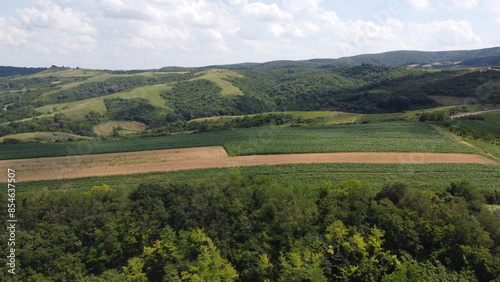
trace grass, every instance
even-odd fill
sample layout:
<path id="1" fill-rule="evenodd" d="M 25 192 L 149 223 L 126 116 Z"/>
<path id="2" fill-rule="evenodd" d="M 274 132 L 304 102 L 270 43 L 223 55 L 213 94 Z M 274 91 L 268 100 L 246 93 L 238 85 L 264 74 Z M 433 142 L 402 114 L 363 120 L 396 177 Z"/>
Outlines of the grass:
<path id="1" fill-rule="evenodd" d="M 500 136 L 500 114 L 496 112 L 480 114 L 480 116 L 486 119 L 484 120 L 468 120 L 456 119 L 443 121 L 444 124 L 462 127 L 468 129 L 473 129 L 482 132 L 492 134 L 495 136 Z"/>
<path id="2" fill-rule="evenodd" d="M 123 129 L 124 130 L 119 130 L 119 133 L 131 132 L 131 133 L 144 131 L 147 127 L 146 125 L 138 122 L 122 121 L 110 121 L 93 127 L 94 133 L 95 133 L 99 135 L 111 135 L 114 127 L 122 127 Z"/>
<path id="3" fill-rule="evenodd" d="M 470 104 L 474 102 L 477 102 L 477 98 L 465 97 L 449 96 L 445 96 L 434 95 L 428 97 L 430 98 L 441 104 L 446 106 L 457 105 L 465 105 Z"/>
<path id="4" fill-rule="evenodd" d="M 64 113 L 69 117 L 75 119 L 83 119 L 85 115 L 91 111 L 96 111 L 102 113 L 106 113 L 106 108 L 104 102 L 105 99 L 122 98 L 130 99 L 139 97 L 147 99 L 151 104 L 163 113 L 171 112 L 172 110 L 164 103 L 166 102 L 160 95 L 160 93 L 169 90 L 172 86 L 164 85 L 153 85 L 149 86 L 139 87 L 131 90 L 100 97 L 92 98 L 74 102 L 47 105 L 36 109 L 39 113 L 45 113 L 37 118 L 51 117 L 58 113 Z M 22 120 L 30 120 L 31 118 Z"/>
<path id="5" fill-rule="evenodd" d="M 264 114 L 280 114 L 291 115 L 297 119 L 307 120 L 307 125 L 329 125 L 338 124 L 357 123 L 362 116 L 362 114 L 333 111 L 289 111 L 287 112 L 273 112 L 261 113 Z M 207 117 L 203 118 L 193 119 L 193 121 L 214 120 L 222 120 L 220 121 L 228 120 L 236 118 L 241 118 L 247 116 L 252 117 L 258 114 L 250 114 L 248 115 L 224 116 L 211 117 Z"/>
<path id="6" fill-rule="evenodd" d="M 482 114 L 480 115 L 485 118 L 485 120 L 493 122 L 498 123 L 500 124 L 500 111 L 495 111 L 497 112 L 493 112 Z"/>
<path id="7" fill-rule="evenodd" d="M 12 138 L 20 140 L 26 142 L 34 141 L 39 142 L 53 142 L 57 140 L 66 140 L 70 139 L 77 140 L 82 140 L 90 139 L 92 138 L 68 133 L 58 132 L 35 132 L 33 133 L 24 133 L 8 135 L 0 138 L 0 143 L 6 138 Z"/>
<path id="8" fill-rule="evenodd" d="M 409 184 L 411 188 L 443 191 L 452 181 L 467 180 L 483 192 L 500 187 L 500 178 L 491 176 L 500 174 L 500 166 L 492 165 L 466 164 L 294 164 L 292 165 L 264 166 L 244 167 L 238 168 L 244 173 L 248 173 L 259 179 L 267 179 L 274 183 L 299 183 L 299 185 L 307 185 L 316 186 L 327 181 L 336 184 L 344 180 L 357 179 L 368 185 L 377 191 L 386 183 L 393 181 L 402 181 Z M 173 181 L 189 182 L 198 181 L 205 178 L 229 173 L 233 168 L 220 168 L 218 169 L 206 169 L 172 172 L 160 172 L 143 174 L 96 177 L 43 181 L 34 181 L 18 183 L 17 190 L 21 192 L 46 188 L 50 190 L 67 189 L 87 190 L 96 185 L 108 184 L 112 187 L 122 187 L 131 190 L 141 183 L 150 182 L 166 183 Z"/>
<path id="9" fill-rule="evenodd" d="M 500 145 L 497 145 L 479 140 L 470 139 L 466 138 L 460 138 L 463 140 L 473 145 L 478 148 L 484 153 L 489 153 L 499 161 L 500 161 Z"/>
<path id="10" fill-rule="evenodd" d="M 227 79 L 231 77 L 242 77 L 242 75 L 234 71 L 229 70 L 217 69 L 212 69 L 205 72 L 199 77 L 195 79 L 204 79 L 209 80 L 213 82 L 222 89 L 221 95 L 225 96 L 229 96 L 244 95 L 244 93 L 237 87 L 230 83 Z"/>
<path id="11" fill-rule="evenodd" d="M 440 133 L 427 124 L 415 122 L 387 122 L 383 123 L 338 125 L 318 127 L 291 127 L 269 128 L 256 128 L 220 131 L 149 138 L 95 141 L 43 144 L 0 144 L 0 159 L 30 158 L 39 157 L 76 155 L 134 151 L 207 146 L 224 145 L 230 155 L 278 154 L 287 153 L 332 152 L 450 152 L 473 153 L 472 149 L 458 143 Z"/>

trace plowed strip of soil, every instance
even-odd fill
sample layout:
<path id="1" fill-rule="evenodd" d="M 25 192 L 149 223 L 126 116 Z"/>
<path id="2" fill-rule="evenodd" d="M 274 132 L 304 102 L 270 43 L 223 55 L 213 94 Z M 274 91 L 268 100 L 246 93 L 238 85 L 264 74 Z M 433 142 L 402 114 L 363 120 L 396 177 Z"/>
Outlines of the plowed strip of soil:
<path id="1" fill-rule="evenodd" d="M 313 163 L 450 163 L 498 164 L 482 156 L 471 154 L 439 153 L 385 153 L 377 152 L 321 153 L 265 155 L 229 157 L 223 147 L 201 147 L 197 148 L 190 148 L 120 153 L 76 156 L 44 158 L 9 160 L 0 161 L 0 170 L 5 171 L 9 168 L 16 170 L 17 181 L 61 179 L 96 176 L 143 173 L 159 171 L 170 171 L 194 169 L 265 165 Z"/>

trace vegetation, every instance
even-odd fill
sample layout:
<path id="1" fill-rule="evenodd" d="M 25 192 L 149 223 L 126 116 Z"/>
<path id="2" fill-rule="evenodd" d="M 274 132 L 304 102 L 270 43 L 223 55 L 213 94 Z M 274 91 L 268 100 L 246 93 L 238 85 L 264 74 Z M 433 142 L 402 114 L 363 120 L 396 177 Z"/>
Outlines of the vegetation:
<path id="1" fill-rule="evenodd" d="M 246 174 L 253 175 L 256 180 L 263 178 L 267 179 L 272 183 L 288 182 L 293 183 L 304 183 L 318 185 L 325 181 L 338 182 L 348 179 L 356 179 L 370 184 L 373 189 L 378 191 L 385 183 L 393 181 L 402 181 L 417 189 L 439 191 L 439 187 L 445 187 L 451 182 L 460 179 L 467 179 L 483 192 L 494 190 L 500 186 L 500 179 L 491 176 L 500 173 L 500 167 L 496 165 L 464 164 L 374 164 L 336 163 L 320 164 L 296 164 L 268 166 L 241 167 L 240 170 Z M 205 178 L 227 173 L 232 170 L 229 168 L 219 168 L 215 169 L 205 169 L 171 172 L 156 172 L 144 174 L 122 175 L 68 179 L 25 182 L 17 189 L 22 192 L 44 189 L 55 190 L 70 190 L 87 191 L 91 187 L 103 183 L 129 190 L 134 188 L 146 179 L 153 180 L 158 183 L 165 184 L 173 181 L 189 183 Z"/>
<path id="2" fill-rule="evenodd" d="M 114 99 L 108 99 L 104 100 L 107 110 L 108 117 L 112 120 L 136 121 L 144 123 L 149 125 L 154 123 L 157 116 L 155 112 L 155 108 L 145 99 L 141 98 L 125 99 L 121 98 L 116 98 Z"/>
<path id="3" fill-rule="evenodd" d="M 230 65 L 212 66 L 216 68 L 233 69 L 253 69 L 266 70 L 279 68 L 294 67 L 321 68 L 337 66 L 357 66 L 361 65 L 390 66 L 405 66 L 414 64 L 418 66 L 432 64 L 432 68 L 445 69 L 460 67 L 474 67 L 499 66 L 498 58 L 500 55 L 500 47 L 476 50 L 426 52 L 416 51 L 395 51 L 376 54 L 370 54 L 347 57 L 336 59 L 315 59 L 299 61 L 275 61 L 263 63 L 246 63 Z"/>
<path id="4" fill-rule="evenodd" d="M 145 117 L 126 117 L 119 115 L 118 120 L 140 120 L 159 132 L 176 132 L 183 127 L 178 124 L 173 127 L 169 123 L 207 117 L 289 111 L 339 111 L 362 114 L 383 114 L 417 110 L 439 106 L 432 97 L 450 95 L 482 103 L 498 103 L 497 86 L 495 82 L 500 76 L 499 70 L 467 69 L 440 71 L 430 71 L 403 67 L 381 66 L 363 63 L 357 66 L 324 66 L 320 68 L 289 67 L 259 70 L 206 70 L 175 73 L 132 71 L 134 72 L 114 72 L 52 68 L 39 74 L 21 77 L 0 78 L 0 101 L 5 110 L 0 113 L 0 125 L 9 127 L 9 122 L 31 122 L 36 116 L 40 119 L 53 118 L 56 113 L 64 114 L 76 122 L 84 120 L 84 116 L 92 110 L 111 118 L 116 115 L 116 110 L 105 104 L 104 100 L 143 98 L 156 109 Z M 36 132 L 41 127 L 26 123 L 22 132 Z M 1 131 L 21 133 L 12 128 Z M 199 126 L 195 124 L 187 130 L 195 130 Z M 121 103 L 120 107 L 130 105 Z"/>
<path id="5" fill-rule="evenodd" d="M 170 74 L 164 74 L 153 76 L 145 76 L 115 77 L 110 78 L 102 82 L 93 82 L 80 85 L 70 89 L 57 92 L 49 96 L 45 104 L 53 104 L 83 100 L 88 98 L 104 96 L 141 86 L 148 85 L 161 84 L 174 82 L 192 78 L 192 74 L 183 74 L 174 73 Z M 40 107 L 42 105 L 38 103 Z"/>
<path id="6" fill-rule="evenodd" d="M 285 182 L 272 184 L 268 178 L 258 178 L 234 170 L 227 174 L 189 183 L 172 182 L 167 184 L 145 182 L 130 191 L 102 184 L 83 192 L 73 190 L 59 191 L 38 190 L 17 195 L 18 216 L 24 220 L 22 229 L 16 230 L 18 241 L 23 244 L 16 253 L 22 271 L 16 277 L 19 281 L 36 280 L 65 281 L 159 281 L 163 280 L 234 281 L 298 281 L 400 281 L 406 277 L 436 280 L 489 281 L 500 275 L 500 221 L 486 206 L 485 197 L 468 182 L 456 181 L 441 188 L 439 192 L 416 190 L 402 182 L 388 182 L 378 193 L 356 179 L 338 183 L 326 182 L 315 185 Z M 3 274 L 7 265 L 4 256 L 1 266 Z M 7 195 L 0 195 L 2 202 Z M 0 220 L 7 220 L 2 213 Z"/>
<path id="7" fill-rule="evenodd" d="M 494 144 L 500 144 L 500 114 L 497 112 L 492 112 L 479 115 L 467 115 L 457 119 L 441 121 L 440 124 L 444 125 L 449 131 L 461 137 L 479 140 Z"/>
<path id="8" fill-rule="evenodd" d="M 16 67 L 0 66 L 0 77 L 14 76 L 17 75 L 29 75 L 37 73 L 46 70 L 46 68 L 30 68 Z"/>
<path id="9" fill-rule="evenodd" d="M 191 134 L 134 139 L 76 142 L 64 144 L 55 143 L 49 144 L 8 144 L 1 145 L 0 159 L 26 158 L 119 152 L 205 146 L 225 146 L 230 155 L 276 154 L 287 153 L 332 152 L 452 152 L 474 153 L 470 149 L 441 134 L 430 126 L 426 124 L 415 122 L 388 122 L 384 123 L 376 123 L 311 127 L 252 128 Z"/>
<path id="10" fill-rule="evenodd" d="M 500 277 L 500 218 L 500 188 L 499 165 L 459 164 L 338 164 L 304 164 L 197 170 L 16 183 L 16 215 L 22 228 L 16 229 L 18 274 L 12 281 L 405 281 L 490 281 Z M 473 105 L 435 108 L 440 100 L 495 104 L 499 102 L 499 71 L 494 68 L 464 69 L 439 71 L 417 69 L 423 64 L 433 63 L 434 69 L 471 64 L 485 66 L 498 60 L 498 47 L 476 51 L 436 52 L 394 52 L 333 60 L 287 61 L 226 66 L 235 70 L 167 68 L 159 70 L 103 71 L 54 67 L 44 71 L 0 67 L 0 159 L 64 156 L 217 145 L 223 145 L 230 155 L 244 155 L 319 152 L 415 152 L 445 152 L 480 153 L 500 160 L 498 138 L 500 118 L 494 112 L 457 120 L 447 120 L 448 115 L 477 110 L 487 106 Z M 427 122 L 442 124 L 478 148 L 473 149 L 458 143 L 432 128 Z M 7 257 L 0 258 L 0 280 L 4 281 Z M 96 127 L 107 131 L 107 140 L 98 140 Z M 126 135 L 132 123 L 145 132 Z M 80 139 L 95 138 L 91 141 L 60 142 Z M 7 203 L 6 193 L 1 193 L 0 202 Z M 0 239 L 6 242 L 8 233 L 3 232 Z M 0 221 L 6 222 L 6 213 L 1 213 Z M 23 143 L 28 141 L 53 143 Z"/>

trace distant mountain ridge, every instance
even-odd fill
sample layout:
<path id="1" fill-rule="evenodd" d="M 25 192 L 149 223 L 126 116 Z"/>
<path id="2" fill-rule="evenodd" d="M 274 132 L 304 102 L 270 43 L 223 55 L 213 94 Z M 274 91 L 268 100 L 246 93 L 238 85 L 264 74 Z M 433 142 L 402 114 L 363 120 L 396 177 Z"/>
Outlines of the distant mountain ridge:
<path id="1" fill-rule="evenodd" d="M 494 66 L 500 66 L 500 47 L 495 47 L 486 49 L 470 50 L 448 51 L 393 51 L 375 54 L 366 54 L 340 58 L 336 59 L 316 59 L 292 61 L 293 60 L 281 60 L 262 63 L 244 63 L 224 65 L 214 65 L 203 67 L 204 68 L 248 69 L 268 69 L 288 67 L 322 68 L 340 66 L 353 66 L 365 64 L 372 65 L 399 66 L 410 66 L 428 68 L 440 68 L 444 69 L 451 68 L 479 67 Z"/>
<path id="2" fill-rule="evenodd" d="M 325 68 L 343 66 L 357 66 L 362 65 L 385 66 L 406 66 L 420 68 L 447 69 L 456 68 L 489 67 L 500 66 L 500 47 L 494 47 L 485 49 L 469 50 L 447 51 L 419 51 L 403 50 L 372 54 L 365 54 L 334 59 L 328 58 L 320 58 L 305 60 L 279 60 L 260 63 L 247 62 L 234 64 L 201 66 L 202 67 L 188 67 L 168 66 L 158 69 L 128 70 L 122 72 L 126 73 L 163 71 L 168 72 L 188 71 L 204 69 L 231 69 L 236 70 L 240 69 L 267 70 L 279 68 L 297 67 L 310 68 Z M 0 66 L 0 77 L 19 75 L 29 75 L 50 69 L 48 68 L 33 68 L 4 66 Z"/>

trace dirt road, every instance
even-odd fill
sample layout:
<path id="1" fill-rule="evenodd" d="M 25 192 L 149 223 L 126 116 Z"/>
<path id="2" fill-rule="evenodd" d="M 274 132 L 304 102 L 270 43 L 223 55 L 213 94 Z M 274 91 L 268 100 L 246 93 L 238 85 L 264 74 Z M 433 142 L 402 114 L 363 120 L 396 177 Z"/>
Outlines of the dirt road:
<path id="1" fill-rule="evenodd" d="M 16 169 L 17 182 L 37 180 L 64 179 L 82 177 L 143 173 L 159 171 L 170 171 L 196 169 L 264 165 L 311 163 L 461 163 L 494 164 L 497 163 L 479 155 L 469 154 L 439 153 L 380 153 L 364 152 L 342 153 L 316 153 L 248 156 L 229 157 L 223 147 L 201 147 L 197 148 L 190 148 L 135 152 L 77 156 L 11 160 L 0 161 L 0 169 L 5 172 L 7 168 Z"/>

